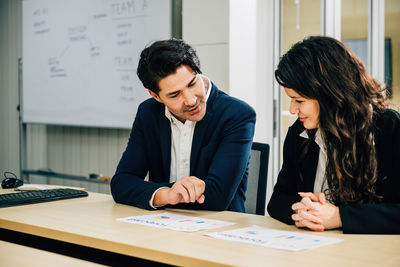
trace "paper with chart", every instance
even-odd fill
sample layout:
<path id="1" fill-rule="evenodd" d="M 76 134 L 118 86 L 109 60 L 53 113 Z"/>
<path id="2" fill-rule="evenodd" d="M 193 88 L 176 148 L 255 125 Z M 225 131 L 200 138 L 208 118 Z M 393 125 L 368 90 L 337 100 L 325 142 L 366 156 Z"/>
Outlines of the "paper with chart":
<path id="1" fill-rule="evenodd" d="M 192 232 L 202 230 L 208 230 L 231 225 L 236 223 L 217 220 L 208 219 L 204 218 L 187 216 L 166 212 L 162 213 L 142 215 L 116 219 L 118 221 L 125 222 L 144 225 L 161 228 L 169 229 L 179 231 Z"/>
<path id="2" fill-rule="evenodd" d="M 297 251 L 306 249 L 310 249 L 343 241 L 343 239 L 331 238 L 323 237 L 315 235 L 305 234 L 294 232 L 277 230 L 255 226 L 219 232 L 206 233 L 205 235 L 225 240 L 241 242 L 262 246 L 293 251 Z"/>

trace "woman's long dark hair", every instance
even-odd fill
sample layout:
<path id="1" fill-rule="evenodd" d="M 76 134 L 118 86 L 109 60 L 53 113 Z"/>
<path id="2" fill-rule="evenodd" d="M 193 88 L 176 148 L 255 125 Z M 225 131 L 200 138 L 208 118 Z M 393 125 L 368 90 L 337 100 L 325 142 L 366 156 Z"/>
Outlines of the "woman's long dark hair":
<path id="1" fill-rule="evenodd" d="M 383 111 L 386 107 L 384 90 L 378 81 L 374 79 L 368 74 L 362 61 L 349 49 L 339 41 L 329 37 L 314 36 L 297 43 L 282 57 L 275 73 L 276 80 L 284 87 L 292 89 L 305 98 L 316 99 L 320 104 L 319 126 L 327 151 L 327 161 L 326 176 L 329 187 L 327 194 L 335 204 L 373 202 L 380 198 L 375 191 L 375 184 L 377 180 L 377 163 L 374 142 L 374 115 Z"/>

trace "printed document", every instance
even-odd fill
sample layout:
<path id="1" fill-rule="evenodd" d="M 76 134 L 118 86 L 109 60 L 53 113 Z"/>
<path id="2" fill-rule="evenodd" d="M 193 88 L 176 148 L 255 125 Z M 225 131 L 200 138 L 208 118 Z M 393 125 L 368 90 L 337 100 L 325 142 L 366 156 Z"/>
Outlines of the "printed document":
<path id="1" fill-rule="evenodd" d="M 336 243 L 344 240 L 342 239 L 322 237 L 317 235 L 305 234 L 297 232 L 283 231 L 260 227 L 254 225 L 254 226 L 219 232 L 205 233 L 205 235 L 221 239 L 246 243 L 262 246 L 287 250 L 294 251 L 317 248 L 318 247 Z"/>
<path id="2" fill-rule="evenodd" d="M 208 219 L 197 217 L 193 217 L 164 212 L 165 213 L 151 214 L 143 215 L 117 219 L 117 221 L 125 222 L 144 225 L 161 228 L 172 229 L 172 230 L 190 232 L 213 229 L 234 224 L 234 223 L 224 221 Z"/>

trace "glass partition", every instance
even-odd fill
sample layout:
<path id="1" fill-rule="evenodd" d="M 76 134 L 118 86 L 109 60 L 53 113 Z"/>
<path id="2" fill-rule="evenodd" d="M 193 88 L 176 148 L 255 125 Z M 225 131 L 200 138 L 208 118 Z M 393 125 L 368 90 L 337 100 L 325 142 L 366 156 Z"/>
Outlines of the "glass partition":
<path id="1" fill-rule="evenodd" d="M 321 35 L 322 31 L 321 26 L 321 1 L 311 0 L 283 0 L 282 5 L 282 49 L 281 54 L 284 54 L 292 45 L 308 36 L 315 35 Z M 283 143 L 288 129 L 294 122 L 298 117 L 290 114 L 289 110 L 290 100 L 282 89 L 281 91 L 281 150 L 282 152 Z"/>
<path id="2" fill-rule="evenodd" d="M 400 1 L 396 0 L 386 0 L 385 3 L 385 70 L 385 82 L 389 85 L 391 94 L 391 100 L 394 105 L 399 109 L 400 105 L 400 93 L 399 82 L 400 70 L 399 66 L 400 52 Z"/>
<path id="3" fill-rule="evenodd" d="M 342 13 L 341 22 L 342 26 L 341 33 L 341 40 L 351 49 L 355 52 L 366 65 L 368 67 L 369 62 L 368 53 L 368 0 L 347 0 L 342 2 L 342 7 L 341 11 Z"/>

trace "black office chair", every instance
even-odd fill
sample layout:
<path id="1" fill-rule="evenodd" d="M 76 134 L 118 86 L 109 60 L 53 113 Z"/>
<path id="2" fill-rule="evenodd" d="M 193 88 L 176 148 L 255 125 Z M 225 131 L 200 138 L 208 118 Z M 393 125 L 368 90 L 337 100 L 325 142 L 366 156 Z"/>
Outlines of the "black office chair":
<path id="1" fill-rule="evenodd" d="M 270 147 L 268 144 L 253 142 L 249 167 L 248 181 L 246 194 L 246 198 L 245 205 L 246 213 L 249 213 L 261 215 L 265 215 L 267 179 L 268 171 L 269 153 Z"/>

